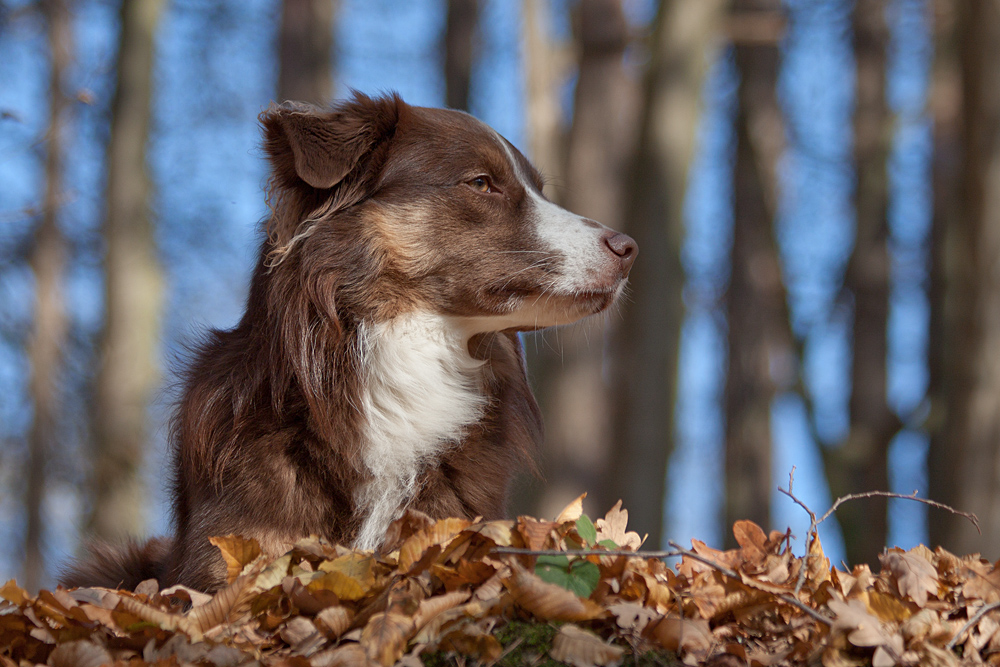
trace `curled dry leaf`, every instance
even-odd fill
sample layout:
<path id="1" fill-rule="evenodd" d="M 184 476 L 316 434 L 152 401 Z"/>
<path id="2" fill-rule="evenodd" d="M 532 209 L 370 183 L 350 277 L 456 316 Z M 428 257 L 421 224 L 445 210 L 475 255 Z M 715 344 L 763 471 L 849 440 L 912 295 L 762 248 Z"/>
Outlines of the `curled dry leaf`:
<path id="1" fill-rule="evenodd" d="M 224 537 L 212 537 L 208 540 L 219 549 L 227 567 L 227 582 L 232 583 L 242 572 L 245 566 L 257 559 L 263 553 L 259 544 L 254 538 L 247 539 L 234 535 L 228 535 Z"/>
<path id="2" fill-rule="evenodd" d="M 467 601 L 471 594 L 467 591 L 461 591 L 459 590 L 426 599 L 420 602 L 417 612 L 413 617 L 413 621 L 416 629 L 420 629 L 433 618 L 442 613 Z"/>
<path id="3" fill-rule="evenodd" d="M 416 562 L 420 561 L 426 551 L 433 546 L 443 546 L 458 534 L 469 526 L 472 522 L 462 519 L 451 518 L 438 521 L 428 528 L 419 531 L 407 538 L 400 548 L 398 564 L 400 569 L 408 572 Z"/>
<path id="4" fill-rule="evenodd" d="M 519 533 L 522 537 L 527 548 L 535 550 L 539 550 L 554 547 L 556 542 L 555 532 L 560 526 L 558 522 L 541 521 L 528 517 L 521 516 L 518 520 L 517 528 Z"/>
<path id="5" fill-rule="evenodd" d="M 15 580 L 11 579 L 4 584 L 0 589 L 0 597 L 17 606 L 22 606 L 32 599 L 26 591 L 17 586 Z"/>
<path id="6" fill-rule="evenodd" d="M 204 633 L 211 628 L 220 625 L 228 620 L 231 614 L 237 607 L 250 582 L 250 576 L 239 576 L 228 586 L 217 593 L 206 603 L 200 606 L 192 608 L 188 615 L 188 619 L 191 625 L 197 632 Z"/>
<path id="7" fill-rule="evenodd" d="M 553 659 L 567 663 L 576 667 L 595 667 L 616 664 L 622 660 L 624 653 L 622 648 L 607 644 L 594 634 L 570 624 L 561 627 L 558 633 L 554 638 L 550 655 Z"/>
<path id="8" fill-rule="evenodd" d="M 668 616 L 648 629 L 646 635 L 661 647 L 681 654 L 690 653 L 697 656 L 706 653 L 711 647 L 713 642 L 710 628 L 708 622 L 703 619 L 691 619 Z"/>
<path id="9" fill-rule="evenodd" d="M 560 621 L 576 621 L 589 620 L 603 617 L 608 614 L 601 606 L 588 599 L 583 599 L 571 592 L 557 585 L 548 583 L 532 573 L 517 567 L 507 585 L 513 597 L 518 604 L 541 620 Z"/>
<path id="10" fill-rule="evenodd" d="M 583 501 L 588 494 L 584 493 L 566 506 L 555 519 L 555 523 L 575 522 L 583 515 Z"/>
<path id="11" fill-rule="evenodd" d="M 899 591 L 901 595 L 910 597 L 918 606 L 922 607 L 926 605 L 929 594 L 937 594 L 938 588 L 938 579 L 936 567 L 925 557 L 930 553 L 921 553 L 916 548 L 908 552 L 890 551 L 880 556 L 880 563 L 884 569 L 888 569 L 895 580 Z"/>
<path id="12" fill-rule="evenodd" d="M 383 612 L 372 616 L 362 631 L 360 642 L 368 658 L 381 664 L 385 667 L 389 667 L 402 657 L 409 639 L 414 631 L 413 622 L 410 617 L 390 612 Z"/>
<path id="13" fill-rule="evenodd" d="M 160 596 L 167 598 L 176 598 L 194 607 L 202 605 L 210 601 L 212 596 L 197 590 L 178 584 L 160 591 Z"/>

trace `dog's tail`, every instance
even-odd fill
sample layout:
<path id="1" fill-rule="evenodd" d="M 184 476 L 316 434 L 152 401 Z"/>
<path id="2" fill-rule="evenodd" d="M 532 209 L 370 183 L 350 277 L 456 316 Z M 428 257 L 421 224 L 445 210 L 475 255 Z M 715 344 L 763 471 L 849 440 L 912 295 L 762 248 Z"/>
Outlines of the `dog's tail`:
<path id="1" fill-rule="evenodd" d="M 167 561 L 173 542 L 172 538 L 158 537 L 149 540 L 143 544 L 133 541 L 121 544 L 95 543 L 88 546 L 84 556 L 76 560 L 60 575 L 59 582 L 63 587 L 91 587 L 96 586 L 114 589 L 126 589 L 133 590 L 142 581 L 155 578 L 163 586 Z"/>

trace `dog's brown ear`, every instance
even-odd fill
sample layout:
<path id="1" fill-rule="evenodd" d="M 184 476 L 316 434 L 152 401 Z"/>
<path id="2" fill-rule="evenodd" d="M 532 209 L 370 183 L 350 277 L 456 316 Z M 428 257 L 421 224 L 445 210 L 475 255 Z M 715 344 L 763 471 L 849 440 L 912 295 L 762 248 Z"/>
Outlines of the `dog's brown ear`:
<path id="1" fill-rule="evenodd" d="M 331 109 L 323 109 L 299 103 L 276 104 L 262 113 L 260 118 L 264 131 L 264 147 L 271 162 L 276 185 L 288 187 L 304 184 L 319 190 L 332 188 L 358 169 L 367 165 L 375 148 L 392 136 L 399 119 L 401 108 L 405 103 L 395 94 L 374 98 L 356 92 L 354 97 Z"/>

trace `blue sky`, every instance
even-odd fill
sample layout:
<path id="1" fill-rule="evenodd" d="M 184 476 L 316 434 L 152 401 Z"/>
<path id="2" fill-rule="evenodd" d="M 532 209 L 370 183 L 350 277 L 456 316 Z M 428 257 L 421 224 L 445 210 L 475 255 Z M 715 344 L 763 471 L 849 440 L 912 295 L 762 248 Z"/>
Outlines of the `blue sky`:
<path id="1" fill-rule="evenodd" d="M 153 498 L 148 511 L 153 532 L 168 529 L 161 463 L 176 370 L 204 328 L 232 326 L 240 315 L 264 206 L 265 166 L 259 149 L 256 116 L 274 96 L 276 70 L 273 47 L 279 11 L 275 0 L 249 0 L 227 3 L 175 0 L 164 15 L 158 38 L 155 113 L 149 147 L 158 240 L 168 287 L 162 356 L 165 383 L 151 411 L 159 452 L 152 454 L 148 477 Z M 850 115 L 853 79 L 849 34 L 849 3 L 844 0 L 790 0 L 780 91 L 789 129 L 789 150 L 783 159 L 779 236 L 795 332 L 805 340 L 807 381 L 815 403 L 817 431 L 832 444 L 847 428 L 850 311 L 839 292 L 853 237 Z M 720 401 L 724 384 L 726 324 L 720 300 L 725 289 L 731 230 L 732 113 L 736 82 L 732 58 L 724 52 L 706 85 L 704 114 L 686 206 L 687 232 L 683 258 L 688 275 L 678 414 L 679 445 L 672 462 L 667 532 L 670 539 L 721 543 L 722 441 L 724 430 Z M 15 258 L 30 238 L 32 219 L 22 213 L 40 200 L 42 137 L 46 120 L 47 60 L 42 25 L 30 16 L 0 35 L 0 110 L 10 114 L 0 122 L 0 394 L 0 578 L 17 574 L 21 525 L 16 495 L 30 408 L 25 396 L 27 365 L 20 346 L 31 322 L 31 273 Z M 930 213 L 929 174 L 930 128 L 924 107 L 931 53 L 923 1 L 893 0 L 889 98 L 899 118 L 891 167 L 891 220 L 894 263 L 889 365 L 891 402 L 903 414 L 918 409 L 926 391 L 927 302 L 923 284 Z M 82 388 L 92 372 L 88 359 L 101 318 L 100 225 L 103 156 L 116 36 L 116 2 L 81 0 L 74 16 L 78 59 L 67 88 L 90 90 L 95 103 L 75 106 L 67 178 L 68 202 L 60 220 L 75 252 L 66 283 L 76 335 L 70 347 L 69 391 Z M 445 14 L 444 0 L 342 0 L 336 35 L 336 90 L 398 91 L 413 104 L 440 105 L 444 95 L 438 47 Z M 472 111 L 526 151 L 525 110 L 518 2 L 486 0 L 483 9 L 483 46 L 472 84 Z M 785 394 L 774 403 L 775 484 L 786 485 L 790 467 L 796 466 L 796 492 L 817 511 L 827 508 L 829 500 L 801 398 Z M 80 507 L 72 488 L 82 467 L 86 434 L 78 426 L 68 430 L 69 454 L 57 463 L 47 507 L 49 553 L 56 562 L 74 550 Z M 893 491 L 925 490 L 925 435 L 905 430 L 893 445 Z M 924 539 L 923 505 L 893 502 L 891 544 L 910 546 Z M 792 527 L 801 540 L 808 522 L 803 512 L 775 491 L 774 528 Z M 627 0 L 629 14 L 639 28 L 651 17 L 651 0 Z M 843 554 L 835 524 L 823 531 L 824 545 L 836 561 Z M 66 423 L 85 424 L 86 404 L 68 400 Z M 556 35 L 567 36 L 566 0 L 558 0 L 553 24 Z"/>

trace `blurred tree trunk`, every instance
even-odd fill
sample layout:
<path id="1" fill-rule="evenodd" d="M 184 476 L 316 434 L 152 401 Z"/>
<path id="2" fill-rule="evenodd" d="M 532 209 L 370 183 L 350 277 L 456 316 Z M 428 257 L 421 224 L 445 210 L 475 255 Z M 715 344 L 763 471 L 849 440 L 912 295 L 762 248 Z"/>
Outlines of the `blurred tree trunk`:
<path id="1" fill-rule="evenodd" d="M 661 542 L 667 463 L 675 438 L 675 411 L 680 332 L 684 315 L 682 291 L 684 277 L 680 257 L 683 228 L 683 207 L 707 72 L 718 45 L 725 4 L 722 0 L 663 0 L 656 16 L 647 74 L 640 104 L 639 138 L 626 181 L 624 230 L 636 239 L 643 259 L 637 261 L 631 273 L 631 297 L 622 308 L 622 321 L 613 341 L 614 367 L 612 432 L 615 452 L 611 467 L 613 497 L 621 497 L 630 514 L 630 528 L 649 534 L 651 547 Z"/>
<path id="2" fill-rule="evenodd" d="M 992 560 L 1000 555 L 1000 401 L 1000 263 L 1000 129 L 1000 7 L 994 2 L 972 2 L 938 7 L 941 25 L 934 96 L 937 198 L 933 230 L 935 255 L 932 276 L 931 394 L 937 402 L 932 411 L 929 472 L 931 497 L 963 510 L 978 514 L 984 534 L 948 515 L 931 513 L 931 539 L 958 553 L 980 552 Z M 949 35 L 948 13 L 957 11 L 954 38 Z M 954 169 L 955 177 L 948 179 L 949 169 Z"/>
<path id="3" fill-rule="evenodd" d="M 771 470 L 771 406 L 777 392 L 790 384 L 794 371 L 793 344 L 778 248 L 774 231 L 778 185 L 778 162 L 784 148 L 784 129 L 777 93 L 780 57 L 778 43 L 783 18 L 780 0 L 735 0 L 731 22 L 736 66 L 740 77 L 736 125 L 737 145 L 734 178 L 734 227 L 731 276 L 727 299 L 729 361 L 725 392 L 726 426 L 725 469 L 726 478 L 725 525 L 727 548 L 736 546 L 729 528 L 738 519 L 750 519 L 767 530 L 770 526 L 770 502 L 773 489 Z"/>
<path id="4" fill-rule="evenodd" d="M 149 439 L 147 419 L 148 402 L 158 382 L 159 321 L 163 286 L 149 210 L 149 185 L 146 170 L 146 150 L 153 82 L 154 38 L 163 0 L 131 0 L 122 4 L 117 66 L 118 80 L 112 107 L 112 123 L 108 150 L 107 207 L 103 233 L 105 240 L 106 319 L 100 345 L 101 363 L 97 376 L 94 467 L 89 532 L 102 539 L 119 539 L 124 535 L 140 535 L 144 528 L 145 485 L 142 476 L 142 464 Z"/>
<path id="5" fill-rule="evenodd" d="M 565 49 L 553 41 L 550 25 L 551 3 L 547 0 L 522 0 L 525 77 L 526 81 L 528 145 L 531 160 L 549 182 L 558 185 L 556 191 L 545 193 L 552 199 L 561 203 L 560 188 L 563 183 L 562 162 L 564 135 L 559 98 L 558 85 L 564 74 L 567 66 Z"/>
<path id="6" fill-rule="evenodd" d="M 49 84 L 49 126 L 46 134 L 45 185 L 41 223 L 36 231 L 30 261 L 35 278 L 35 308 L 33 328 L 27 350 L 30 367 L 29 391 L 33 409 L 33 417 L 28 437 L 29 455 L 27 467 L 25 497 L 26 523 L 22 585 L 31 593 L 40 587 L 44 573 L 42 505 L 45 497 L 46 463 L 59 452 L 57 435 L 60 401 L 58 381 L 62 366 L 62 354 L 68 326 L 61 283 L 67 262 L 67 246 L 58 225 L 59 210 L 63 193 L 63 153 L 69 103 L 62 89 L 62 80 L 70 64 L 72 35 L 69 12 L 66 3 L 61 0 L 47 0 L 41 4 L 47 21 L 50 61 Z"/>
<path id="7" fill-rule="evenodd" d="M 619 230 L 622 226 L 624 167 L 635 141 L 632 128 L 636 127 L 637 84 L 625 71 L 624 54 L 629 42 L 629 27 L 620 0 L 582 0 L 576 9 L 574 27 L 578 59 L 578 71 L 572 124 L 566 145 L 562 204 L 572 211 Z M 537 345 L 528 345 L 530 362 L 537 379 L 537 395 L 545 417 L 546 437 L 543 453 L 543 473 L 547 483 L 536 508 L 539 516 L 551 516 L 584 491 L 589 491 L 587 511 L 601 515 L 618 499 L 610 495 L 605 471 L 612 455 L 610 427 L 611 399 L 607 383 L 602 374 L 605 332 L 616 324 L 617 318 L 613 315 L 543 334 Z"/>
<path id="8" fill-rule="evenodd" d="M 444 38 L 444 55 L 445 92 L 446 107 L 469 111 L 469 95 L 472 70 L 476 47 L 476 32 L 478 21 L 478 0 L 448 0 L 447 9 L 446 28 Z"/>
<path id="9" fill-rule="evenodd" d="M 279 45 L 279 71 L 277 97 L 279 101 L 293 100 L 322 105 L 331 102 L 333 87 L 333 24 L 337 0 L 283 0 Z"/>
<path id="10" fill-rule="evenodd" d="M 890 284 L 890 260 L 888 244 L 888 161 L 892 139 L 892 120 L 886 98 L 887 49 L 889 41 L 886 0 L 859 0 L 854 9 L 854 48 L 856 63 L 856 96 L 854 116 L 856 186 L 854 197 L 856 217 L 856 239 L 845 277 L 845 286 L 854 299 L 852 378 L 850 402 L 850 429 L 844 444 L 824 452 L 828 482 L 833 496 L 876 490 L 888 490 L 888 448 L 901 424 L 889 406 L 887 397 L 888 323 Z M 884 497 L 844 504 L 837 516 L 843 531 L 847 561 L 852 565 L 864 563 L 875 566 L 887 540 L 887 503 Z"/>

